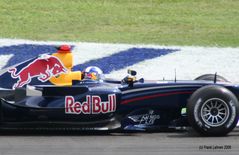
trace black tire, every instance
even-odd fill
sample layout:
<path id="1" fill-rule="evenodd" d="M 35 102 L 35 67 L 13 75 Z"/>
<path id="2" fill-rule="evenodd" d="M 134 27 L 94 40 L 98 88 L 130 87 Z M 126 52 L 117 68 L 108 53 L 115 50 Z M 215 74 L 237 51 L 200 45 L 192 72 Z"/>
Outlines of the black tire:
<path id="1" fill-rule="evenodd" d="M 239 105 L 238 101 L 236 97 L 232 92 L 225 88 L 221 86 L 213 85 L 209 85 L 201 88 L 194 92 L 190 98 L 187 105 L 187 112 L 188 120 L 191 126 L 200 134 L 206 136 L 224 136 L 235 128 L 238 120 L 239 112 Z"/>
<path id="2" fill-rule="evenodd" d="M 216 74 L 205 74 L 200 76 L 196 78 L 194 79 L 196 80 L 201 80 L 210 81 L 214 81 L 215 75 Z M 217 75 L 217 82 L 231 82 L 229 81 L 225 78 L 223 76 Z"/>

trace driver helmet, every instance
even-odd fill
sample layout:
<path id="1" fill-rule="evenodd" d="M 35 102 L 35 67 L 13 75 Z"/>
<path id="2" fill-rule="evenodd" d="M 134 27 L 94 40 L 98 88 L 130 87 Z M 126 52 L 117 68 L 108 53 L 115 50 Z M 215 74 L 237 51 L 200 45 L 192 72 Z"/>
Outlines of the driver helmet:
<path id="1" fill-rule="evenodd" d="M 102 80 L 104 76 L 103 73 L 103 71 L 98 67 L 94 66 L 90 66 L 88 67 L 83 71 L 84 77 L 84 79 L 98 80 Z"/>

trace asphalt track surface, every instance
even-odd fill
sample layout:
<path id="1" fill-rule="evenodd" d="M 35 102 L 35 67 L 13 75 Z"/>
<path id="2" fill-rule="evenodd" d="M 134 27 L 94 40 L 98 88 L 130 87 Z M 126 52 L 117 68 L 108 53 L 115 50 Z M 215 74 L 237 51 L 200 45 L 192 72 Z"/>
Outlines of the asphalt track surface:
<path id="1" fill-rule="evenodd" d="M 9 132 L 1 131 L 0 138 L 0 155 L 66 155 L 117 155 L 121 155 L 125 154 L 136 155 L 157 155 L 165 154 L 169 155 L 178 154 L 223 154 L 221 155 L 230 154 L 238 154 L 239 150 L 239 129 L 237 128 L 226 137 L 199 137 L 196 133 L 191 131 L 171 132 L 147 133 L 82 133 L 69 131 L 65 132 L 53 131 L 43 131 L 39 132 L 31 131 L 18 132 L 14 131 Z"/>

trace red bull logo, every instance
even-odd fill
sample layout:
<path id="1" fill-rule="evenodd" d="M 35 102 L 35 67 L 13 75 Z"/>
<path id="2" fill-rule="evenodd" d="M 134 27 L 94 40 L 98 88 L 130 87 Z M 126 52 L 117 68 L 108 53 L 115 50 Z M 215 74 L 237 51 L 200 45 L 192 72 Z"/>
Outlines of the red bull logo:
<path id="1" fill-rule="evenodd" d="M 116 95 L 114 94 L 110 95 L 108 95 L 108 101 L 102 101 L 100 96 L 93 96 L 87 95 L 86 97 L 86 101 L 81 103 L 79 102 L 75 102 L 75 100 L 73 96 L 66 96 L 65 99 L 65 113 L 68 114 L 99 114 L 110 113 L 116 111 Z"/>
<path id="2" fill-rule="evenodd" d="M 30 63 L 25 67 L 23 68 L 17 73 L 17 68 L 12 68 L 7 71 L 10 73 L 11 73 L 11 77 L 19 80 L 13 85 L 13 89 L 14 89 L 18 87 L 22 87 L 30 83 L 33 78 L 37 78 L 39 81 L 44 82 L 45 82 L 51 78 L 67 72 L 67 70 L 60 60 L 57 57 L 49 55 L 45 55 L 41 58 L 38 58 L 34 60 L 34 61 Z"/>

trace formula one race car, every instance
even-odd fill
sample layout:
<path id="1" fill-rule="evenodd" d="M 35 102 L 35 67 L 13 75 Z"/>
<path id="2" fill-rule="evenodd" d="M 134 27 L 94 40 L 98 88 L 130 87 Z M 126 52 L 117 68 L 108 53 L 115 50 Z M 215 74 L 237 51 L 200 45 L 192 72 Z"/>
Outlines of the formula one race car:
<path id="1" fill-rule="evenodd" d="M 17 65 L 8 68 L 0 72 L 0 129 L 63 129 L 86 130 L 106 130 L 147 131 L 151 131 L 163 129 L 177 128 L 192 126 L 196 131 L 202 135 L 211 136 L 224 136 L 234 129 L 237 125 L 239 113 L 239 85 L 233 84 L 229 82 L 221 76 L 209 74 L 201 76 L 192 81 L 184 81 L 176 80 L 168 81 L 164 80 L 160 81 L 147 81 L 143 79 L 135 79 L 136 71 L 129 70 L 128 75 L 122 80 L 101 79 L 99 80 L 85 79 L 79 76 L 79 79 L 73 77 L 69 83 L 69 78 L 66 78 L 67 84 L 60 84 L 55 80 L 60 77 L 62 82 L 67 75 L 67 65 L 60 60 L 57 56 L 49 55 L 46 55 L 34 58 Z"/>

